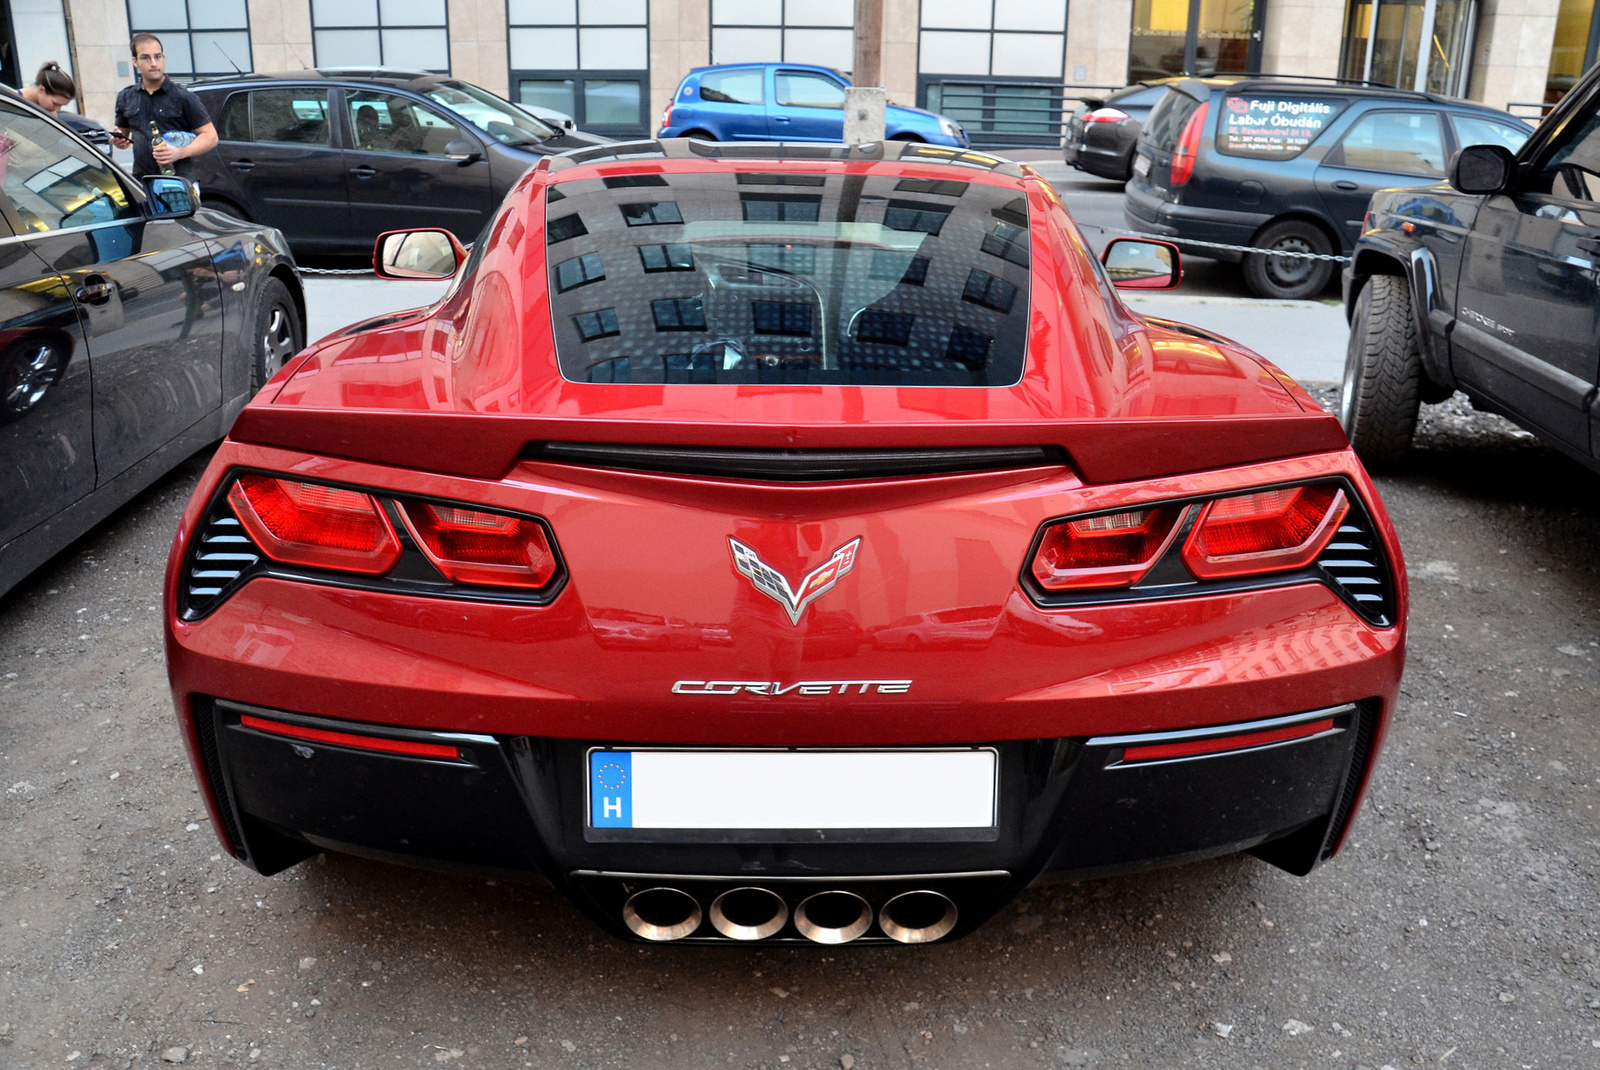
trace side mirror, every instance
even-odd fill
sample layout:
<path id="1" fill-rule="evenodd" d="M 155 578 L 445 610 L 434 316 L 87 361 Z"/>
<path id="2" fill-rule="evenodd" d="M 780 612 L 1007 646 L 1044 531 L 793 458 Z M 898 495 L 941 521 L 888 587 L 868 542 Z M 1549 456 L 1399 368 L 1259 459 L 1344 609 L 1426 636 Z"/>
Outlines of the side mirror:
<path id="1" fill-rule="evenodd" d="M 1509 188 L 1515 167 L 1515 156 L 1502 145 L 1483 144 L 1465 147 L 1456 154 L 1451 170 L 1451 184 L 1456 190 L 1467 194 L 1490 195 L 1504 192 Z"/>
<path id="2" fill-rule="evenodd" d="M 153 219 L 174 219 L 192 216 L 199 205 L 200 199 L 198 188 L 187 179 L 171 176 L 152 176 L 145 179 L 144 183 L 149 196 L 144 205 L 146 217 Z"/>
<path id="3" fill-rule="evenodd" d="M 1182 278 L 1181 255 L 1177 246 L 1166 242 L 1140 238 L 1116 238 L 1108 244 L 1101 259 L 1114 287 L 1118 289 L 1149 290 L 1171 289 L 1178 286 Z"/>
<path id="4" fill-rule="evenodd" d="M 386 232 L 378 238 L 375 247 L 373 267 L 377 277 L 388 279 L 439 280 L 451 278 L 467 255 L 466 250 L 451 232 L 441 229 L 418 229 Z"/>
<path id="5" fill-rule="evenodd" d="M 481 148 L 474 142 L 466 138 L 457 138 L 449 142 L 445 147 L 445 155 L 449 159 L 463 165 L 474 162 L 482 158 Z"/>

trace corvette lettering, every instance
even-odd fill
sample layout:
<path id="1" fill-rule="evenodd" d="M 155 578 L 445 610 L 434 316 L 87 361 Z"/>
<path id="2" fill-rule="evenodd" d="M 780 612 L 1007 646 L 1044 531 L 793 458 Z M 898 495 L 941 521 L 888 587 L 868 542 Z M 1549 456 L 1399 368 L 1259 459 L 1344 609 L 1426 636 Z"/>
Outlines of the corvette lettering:
<path id="1" fill-rule="evenodd" d="M 783 573 L 762 560 L 754 549 L 730 537 L 729 541 L 736 570 L 750 580 L 756 590 L 772 598 L 783 607 L 792 624 L 798 625 L 801 615 L 810 603 L 834 587 L 840 578 L 852 570 L 861 539 L 857 538 L 835 550 L 827 561 L 804 577 L 796 587 L 791 587 Z"/>
<path id="2" fill-rule="evenodd" d="M 773 697 L 794 694 L 808 696 L 858 694 L 903 694 L 909 691 L 912 680 L 855 680 L 809 681 L 786 683 L 765 681 L 693 680 L 679 680 L 671 688 L 673 694 L 724 695 L 752 694 Z"/>

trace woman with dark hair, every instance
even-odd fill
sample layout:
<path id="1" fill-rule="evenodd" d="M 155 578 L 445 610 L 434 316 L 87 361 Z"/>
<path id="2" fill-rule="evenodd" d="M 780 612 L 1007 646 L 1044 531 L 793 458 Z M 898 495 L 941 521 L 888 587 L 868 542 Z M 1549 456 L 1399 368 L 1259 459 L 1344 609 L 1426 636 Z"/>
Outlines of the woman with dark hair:
<path id="1" fill-rule="evenodd" d="M 73 78 L 56 62 L 47 62 L 41 66 L 36 76 L 34 84 L 21 90 L 21 96 L 39 109 L 53 115 L 76 97 L 76 88 Z"/>

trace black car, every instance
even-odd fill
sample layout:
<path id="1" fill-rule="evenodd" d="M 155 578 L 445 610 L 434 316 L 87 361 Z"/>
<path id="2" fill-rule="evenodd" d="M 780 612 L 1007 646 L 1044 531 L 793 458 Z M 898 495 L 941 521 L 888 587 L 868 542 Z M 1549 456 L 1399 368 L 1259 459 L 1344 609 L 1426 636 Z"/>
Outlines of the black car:
<path id="1" fill-rule="evenodd" d="M 1420 402 L 1440 402 L 1460 388 L 1478 409 L 1501 413 L 1569 456 L 1600 471 L 1600 415 L 1596 388 L 1600 381 L 1600 67 L 1580 81 L 1515 156 L 1501 145 L 1467 147 L 1455 157 L 1450 184 L 1381 192 L 1372 199 L 1369 219 L 1343 280 L 1352 329 L 1341 396 L 1341 419 L 1356 450 L 1371 467 L 1400 462 L 1410 445 Z"/>
<path id="2" fill-rule="evenodd" d="M 152 178 L 141 184 L 60 123 L 21 102 L 0 99 L 0 129 L 7 145 L 0 180 L 0 595 L 189 455 L 221 438 L 254 392 L 303 344 L 304 299 L 293 260 L 279 233 L 198 206 L 194 186 L 180 178 Z"/>
<path id="3" fill-rule="evenodd" d="M 387 230 L 434 226 L 447 228 L 465 243 L 476 236 L 511 186 L 541 157 L 609 142 L 595 135 L 552 129 L 525 111 L 472 84 L 443 75 L 388 69 L 325 69 L 282 74 L 255 74 L 193 84 L 221 138 L 217 150 L 199 159 L 194 174 L 208 204 L 281 230 L 297 253 L 371 255 L 376 237 Z"/>
<path id="4" fill-rule="evenodd" d="M 1445 177 L 1447 163 L 1462 146 L 1493 143 L 1514 150 L 1527 138 L 1532 128 L 1508 114 L 1474 103 L 1426 93 L 1310 80 L 1271 78 L 1212 85 L 1195 79 L 1177 81 L 1151 113 L 1139 137 L 1133 177 L 1126 187 L 1125 217 L 1131 229 L 1172 239 L 1187 253 L 1243 264 L 1246 283 L 1259 297 L 1304 298 L 1319 294 L 1333 277 L 1335 260 L 1306 257 L 1271 257 L 1188 243 L 1184 240 L 1329 257 L 1348 253 L 1358 237 L 1370 197 L 1381 188 L 1433 185 Z"/>
<path id="5" fill-rule="evenodd" d="M 1099 177 L 1125 182 L 1132 177 L 1133 157 L 1139 134 L 1151 110 L 1166 95 L 1168 84 L 1179 79 L 1165 78 L 1137 83 L 1117 90 L 1105 98 L 1083 98 L 1069 120 L 1064 141 L 1064 161 L 1077 169 Z"/>

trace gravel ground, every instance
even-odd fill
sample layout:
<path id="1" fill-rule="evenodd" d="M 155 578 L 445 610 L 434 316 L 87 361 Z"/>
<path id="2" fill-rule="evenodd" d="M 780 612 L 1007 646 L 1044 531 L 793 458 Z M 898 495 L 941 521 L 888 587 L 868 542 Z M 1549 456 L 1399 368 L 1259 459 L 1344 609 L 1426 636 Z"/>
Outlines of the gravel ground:
<path id="1" fill-rule="evenodd" d="M 173 725 L 161 651 L 158 592 L 169 536 L 205 458 L 192 461 L 0 603 L 0 1067 L 260 1064 L 300 1067 L 1148 1067 L 1600 1067 L 1600 742 L 1595 700 L 1600 643 L 1600 479 L 1459 400 L 1426 409 L 1413 462 L 1380 485 L 1405 542 L 1412 582 L 1411 662 L 1401 708 L 1352 842 L 1337 860 L 1301 880 L 1243 856 L 1131 877 L 1035 888 L 975 936 L 953 945 L 891 951 L 640 948 L 608 940 L 550 891 L 413 871 L 327 856 L 267 880 L 219 855 Z"/>

